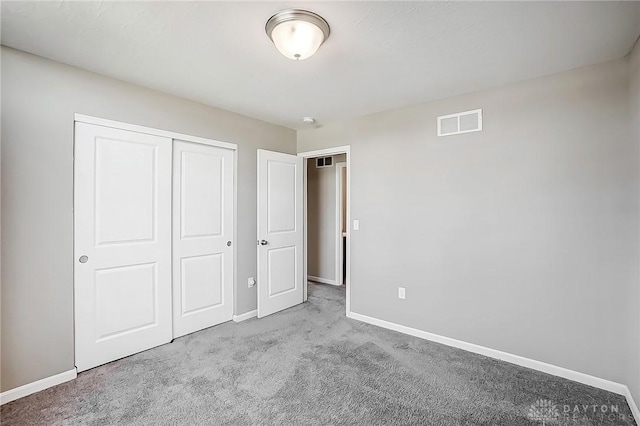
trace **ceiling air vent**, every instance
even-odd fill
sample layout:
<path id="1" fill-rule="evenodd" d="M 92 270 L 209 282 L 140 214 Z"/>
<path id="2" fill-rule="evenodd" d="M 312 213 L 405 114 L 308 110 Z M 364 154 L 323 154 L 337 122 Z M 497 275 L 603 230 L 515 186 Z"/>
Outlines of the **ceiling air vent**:
<path id="1" fill-rule="evenodd" d="M 478 109 L 474 110 L 468 111 L 437 117 L 437 135 L 442 136 L 453 135 L 471 132 L 480 131 L 482 130 L 482 109 Z"/>
<path id="2" fill-rule="evenodd" d="M 316 158 L 316 168 L 320 168 L 331 167 L 333 166 L 333 158 L 331 157 L 318 157 L 320 158 Z"/>

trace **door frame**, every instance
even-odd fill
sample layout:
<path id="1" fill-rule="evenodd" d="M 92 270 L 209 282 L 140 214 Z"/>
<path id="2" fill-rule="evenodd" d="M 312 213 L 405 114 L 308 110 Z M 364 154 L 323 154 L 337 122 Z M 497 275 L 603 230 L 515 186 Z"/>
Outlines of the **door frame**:
<path id="1" fill-rule="evenodd" d="M 348 166 L 346 162 L 335 163 L 336 175 L 336 227 L 335 264 L 335 281 L 336 285 L 343 285 L 346 281 L 346 275 L 343 283 L 343 265 L 345 253 L 344 253 L 342 229 L 344 228 L 348 235 L 347 229 L 346 214 L 343 222 L 343 217 L 342 210 L 347 207 L 343 205 L 343 188 L 342 169 L 344 169 Z"/>
<path id="2" fill-rule="evenodd" d="M 238 186 L 238 151 L 237 144 L 195 136 L 153 128 L 122 122 L 97 117 L 76 113 L 74 115 L 74 129 L 75 127 L 75 122 L 79 122 L 146 134 L 170 138 L 172 139 L 172 145 L 174 140 L 178 140 L 228 149 L 233 152 L 233 163 L 234 167 L 233 182 L 233 207 L 234 211 L 233 216 L 234 221 L 233 230 L 233 255 L 234 259 L 233 272 L 233 288 L 232 295 L 233 315 L 237 315 L 236 308 L 236 300 L 238 272 L 237 270 L 238 260 L 238 198 L 237 194 Z M 75 271 L 76 264 L 74 247 L 73 267 Z M 75 133 L 73 143 L 75 153 Z M 75 211 L 72 218 L 75 224 Z M 73 313 L 75 329 L 75 310 Z M 75 198 L 72 205 L 75 207 Z M 73 184 L 75 188 L 75 175 Z"/>
<path id="3" fill-rule="evenodd" d="M 310 158 L 333 155 L 346 154 L 347 181 L 346 214 L 347 228 L 346 273 L 345 283 L 346 289 L 346 315 L 350 316 L 351 286 L 351 188 L 351 145 L 345 145 L 336 147 L 298 153 L 297 155 L 303 158 L 303 191 L 304 209 L 303 211 L 304 221 L 304 296 L 303 300 L 307 302 L 307 251 L 307 238 L 308 234 L 307 229 L 307 189 L 308 181 L 307 177 L 308 161 Z"/>

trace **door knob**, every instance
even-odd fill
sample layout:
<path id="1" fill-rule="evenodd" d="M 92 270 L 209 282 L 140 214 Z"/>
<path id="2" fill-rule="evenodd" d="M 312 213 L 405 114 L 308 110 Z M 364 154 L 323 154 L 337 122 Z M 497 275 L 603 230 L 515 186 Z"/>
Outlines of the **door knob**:
<path id="1" fill-rule="evenodd" d="M 79 262 L 82 263 L 86 263 L 88 260 L 88 256 L 84 255 L 83 255 L 79 258 Z"/>
<path id="2" fill-rule="evenodd" d="M 230 247 L 232 244 L 232 242 L 231 241 L 227 241 L 226 245 Z"/>
<path id="3" fill-rule="evenodd" d="M 268 244 L 269 243 L 265 240 L 261 240 L 260 242 L 261 243 L 259 244 L 264 246 Z"/>

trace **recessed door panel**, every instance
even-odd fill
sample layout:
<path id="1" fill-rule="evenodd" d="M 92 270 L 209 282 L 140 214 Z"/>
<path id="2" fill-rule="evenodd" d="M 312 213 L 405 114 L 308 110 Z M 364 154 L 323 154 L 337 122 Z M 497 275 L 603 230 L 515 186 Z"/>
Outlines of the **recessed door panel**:
<path id="1" fill-rule="evenodd" d="M 96 271 L 96 308 L 97 340 L 112 338 L 125 333 L 133 332 L 141 328 L 156 325 L 157 283 L 154 263 L 147 264 L 103 269 Z"/>
<path id="2" fill-rule="evenodd" d="M 302 159 L 292 155 L 262 150 L 258 150 L 258 291 L 258 317 L 262 317 L 303 302 L 303 240 L 302 217 L 303 213 L 302 192 L 303 177 L 302 170 Z"/>
<path id="3" fill-rule="evenodd" d="M 291 291 L 296 289 L 296 246 L 291 246 L 268 250 L 267 261 L 269 265 L 268 290 L 269 297 L 274 297 L 286 292 Z"/>
<path id="4" fill-rule="evenodd" d="M 182 259 L 181 269 L 182 301 L 182 315 L 189 314 L 198 312 L 202 310 L 215 307 L 223 302 L 223 254 L 215 254 L 211 255 L 197 256 Z"/>
<path id="5" fill-rule="evenodd" d="M 182 152 L 181 171 L 181 216 L 182 238 L 196 237 L 219 236 L 223 231 L 223 205 L 225 192 L 223 187 L 224 181 L 223 173 L 225 169 L 224 157 L 193 152 Z"/>
<path id="6" fill-rule="evenodd" d="M 228 149 L 174 140 L 173 219 L 175 223 L 173 237 L 173 333 L 177 337 L 230 320 L 233 314 L 233 220 L 234 152 Z"/>
<path id="7" fill-rule="evenodd" d="M 171 341 L 171 139 L 95 125 L 75 123 L 74 197 L 74 265 L 75 349 L 76 367 L 81 371 Z"/>
<path id="8" fill-rule="evenodd" d="M 267 166 L 268 170 L 267 197 L 268 231 L 271 234 L 281 232 L 290 232 L 295 231 L 296 225 L 296 205 L 297 201 L 296 192 L 296 164 L 287 163 L 278 161 L 267 161 Z"/>
<path id="9" fill-rule="evenodd" d="M 95 219 L 96 245 L 150 241 L 154 239 L 155 218 L 156 178 L 156 146 L 147 144 L 96 137 L 95 142 Z"/>

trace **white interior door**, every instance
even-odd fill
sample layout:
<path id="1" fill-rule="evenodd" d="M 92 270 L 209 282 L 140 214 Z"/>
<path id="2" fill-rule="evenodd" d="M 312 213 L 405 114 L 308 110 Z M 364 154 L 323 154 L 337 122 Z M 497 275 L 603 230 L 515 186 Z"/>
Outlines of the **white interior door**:
<path id="1" fill-rule="evenodd" d="M 234 263 L 232 242 L 234 214 L 233 192 L 234 182 L 234 154 L 232 150 L 207 145 L 175 141 L 173 155 L 174 160 L 173 185 L 173 323 L 174 338 L 230 320 L 233 314 L 233 267 Z"/>
<path id="2" fill-rule="evenodd" d="M 82 371 L 143 350 L 168 342 L 172 339 L 171 316 L 171 139 L 83 123 L 75 123 L 74 198 L 74 253 L 75 357 L 78 371 Z"/>
<path id="3" fill-rule="evenodd" d="M 258 225 L 258 285 L 257 314 L 259 318 L 303 302 L 303 182 L 303 159 L 296 156 L 263 150 L 258 150 Z"/>

